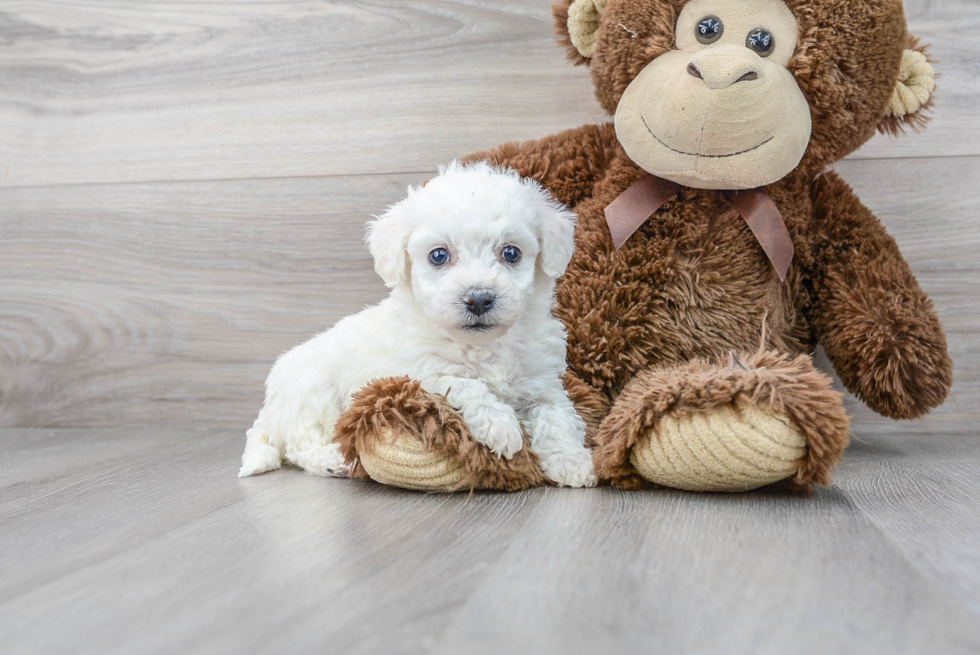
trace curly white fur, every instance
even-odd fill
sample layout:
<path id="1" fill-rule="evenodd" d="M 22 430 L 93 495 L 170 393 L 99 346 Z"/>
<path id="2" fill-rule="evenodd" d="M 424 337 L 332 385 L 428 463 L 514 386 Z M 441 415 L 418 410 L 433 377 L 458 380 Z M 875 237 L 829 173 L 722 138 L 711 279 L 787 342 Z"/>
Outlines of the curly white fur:
<path id="1" fill-rule="evenodd" d="M 283 458 L 315 475 L 346 475 L 344 461 L 332 439 L 335 422 L 350 405 L 352 394 L 376 378 L 407 375 L 420 381 L 424 390 L 442 395 L 462 414 L 474 438 L 507 459 L 523 447 L 522 428 L 527 430 L 546 476 L 562 486 L 593 486 L 596 481 L 590 451 L 584 447 L 585 426 L 562 387 L 561 376 L 565 368 L 566 338 L 562 324 L 551 315 L 556 278 L 564 272 L 574 249 L 574 215 L 553 200 L 536 182 L 482 163 L 466 166 L 453 162 L 424 187 L 410 187 L 407 197 L 369 225 L 367 240 L 377 271 L 393 291 L 382 303 L 350 316 L 279 358 L 267 379 L 265 403 L 247 437 L 240 478 L 280 467 Z M 492 309 L 478 316 L 466 308 L 467 295 L 474 291 L 489 292 L 494 298 Z M 501 253 L 506 246 L 516 246 L 523 255 L 518 263 L 507 263 Z M 433 266 L 428 256 L 439 247 L 450 253 L 448 263 Z"/>

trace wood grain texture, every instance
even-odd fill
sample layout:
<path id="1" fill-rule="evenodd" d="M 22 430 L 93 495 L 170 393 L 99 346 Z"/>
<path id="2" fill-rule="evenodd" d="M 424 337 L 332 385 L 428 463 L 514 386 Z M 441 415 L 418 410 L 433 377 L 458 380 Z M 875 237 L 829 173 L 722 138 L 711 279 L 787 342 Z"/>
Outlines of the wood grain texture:
<path id="1" fill-rule="evenodd" d="M 924 134 L 875 139 L 838 169 L 895 236 L 946 325 L 957 378 L 950 402 L 922 421 L 892 423 L 849 399 L 855 439 L 833 486 L 804 499 L 773 490 L 733 496 L 542 489 L 519 494 L 425 495 L 365 483 L 309 477 L 290 469 L 242 481 L 235 477 L 244 429 L 260 406 L 263 379 L 275 355 L 385 294 L 362 243 L 362 223 L 451 158 L 509 140 L 534 138 L 606 118 L 594 99 L 587 69 L 570 67 L 552 40 L 548 0 L 432 0 L 176 2 L 25 0 L 0 7 L 0 426 L 96 426 L 98 430 L 4 429 L 0 439 L 0 653 L 496 653 L 500 652 L 973 653 L 980 651 L 980 459 L 975 432 L 980 420 L 979 178 L 980 8 L 974 0 L 906 0 L 910 28 L 933 46 L 941 77 L 934 122 Z"/>
<path id="2" fill-rule="evenodd" d="M 852 445 L 838 472 L 836 484 L 851 501 L 924 577 L 944 587 L 975 613 L 980 614 L 980 550 L 972 530 L 980 516 L 980 497 L 977 493 L 978 469 L 976 458 L 979 450 L 975 430 L 967 436 L 926 434 L 897 436 L 890 434 L 858 439 Z M 942 535 L 941 547 L 934 541 L 935 535 Z"/>
<path id="3" fill-rule="evenodd" d="M 302 176 L 417 171 L 506 139 L 532 138 L 603 115 L 587 86 L 587 73 L 565 64 L 563 52 L 553 44 L 548 2 L 504 1 L 319 2 L 315 1 L 122 4 L 101 0 L 82 5 L 37 1 L 6 14 L 2 32 L 11 35 L 0 70 L 7 83 L 0 94 L 0 122 L 19 128 L 0 136 L 0 185 Z"/>
<path id="4" fill-rule="evenodd" d="M 426 178 L 426 174 L 208 182 L 132 184 L 0 189 L 5 218 L 0 248 L 0 425 L 82 427 L 142 425 L 222 427 L 249 425 L 261 402 L 262 382 L 275 357 L 341 317 L 381 298 L 385 293 L 362 242 L 363 221 L 403 195 L 406 185 Z M 848 161 L 837 168 L 893 233 L 945 322 L 955 363 L 955 390 L 948 404 L 923 421 L 893 423 L 852 402 L 856 430 L 955 431 L 980 423 L 980 301 L 973 290 L 980 274 L 976 179 L 980 179 L 980 158 L 940 158 L 909 161 Z"/>
<path id="5" fill-rule="evenodd" d="M 548 0 L 459 0 L 226 2 L 121 3 L 111 0 L 76 3 L 60 0 L 30 0 L 0 8 L 0 186 L 72 184 L 159 180 L 192 180 L 428 171 L 438 163 L 509 140 L 537 138 L 570 127 L 607 120 L 593 96 L 588 69 L 571 67 L 553 41 Z M 857 155 L 862 158 L 980 155 L 980 126 L 975 118 L 980 79 L 978 75 L 980 8 L 974 0 L 906 0 L 909 27 L 933 47 L 942 75 L 934 122 L 925 133 L 897 139 L 877 137 Z"/>
<path id="6" fill-rule="evenodd" d="M 847 459 L 836 486 L 803 498 L 774 490 L 734 495 L 541 489 L 518 494 L 424 495 L 365 482 L 309 477 L 292 468 L 241 481 L 234 476 L 243 439 L 237 432 L 158 431 L 0 430 L 0 642 L 9 653 L 406 653 L 595 652 L 858 653 L 975 653 L 980 646 L 980 568 L 974 544 L 980 536 L 979 485 L 975 475 L 980 459 L 972 435 L 868 439 Z"/>
<path id="7" fill-rule="evenodd" d="M 0 384 L 3 424 L 35 426 L 56 423 L 98 425 L 227 425 L 240 423 L 260 403 L 262 382 L 274 357 L 345 315 L 381 298 L 385 293 L 363 244 L 363 225 L 370 213 L 401 197 L 409 180 L 403 176 L 349 177 L 325 179 L 268 180 L 210 183 L 88 186 L 0 191 L 8 217 L 0 247 L 3 285 L 0 289 Z"/>

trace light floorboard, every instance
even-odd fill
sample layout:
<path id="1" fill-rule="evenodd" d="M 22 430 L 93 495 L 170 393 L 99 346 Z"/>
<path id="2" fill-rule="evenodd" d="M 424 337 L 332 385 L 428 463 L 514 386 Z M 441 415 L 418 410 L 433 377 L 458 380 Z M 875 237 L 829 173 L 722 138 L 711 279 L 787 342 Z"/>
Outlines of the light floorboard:
<path id="1" fill-rule="evenodd" d="M 314 478 L 291 468 L 242 481 L 235 477 L 242 441 L 239 431 L 156 430 L 0 430 L 0 606 L 0 642 L 9 653 L 258 653 L 311 652 L 388 653 L 611 652 L 634 651 L 758 653 L 975 653 L 980 646 L 980 569 L 974 545 L 980 537 L 977 470 L 980 456 L 972 435 L 874 436 L 852 449 L 833 486 L 805 497 L 774 490 L 736 495 L 543 489 L 516 494 L 428 495 L 348 480 Z"/>

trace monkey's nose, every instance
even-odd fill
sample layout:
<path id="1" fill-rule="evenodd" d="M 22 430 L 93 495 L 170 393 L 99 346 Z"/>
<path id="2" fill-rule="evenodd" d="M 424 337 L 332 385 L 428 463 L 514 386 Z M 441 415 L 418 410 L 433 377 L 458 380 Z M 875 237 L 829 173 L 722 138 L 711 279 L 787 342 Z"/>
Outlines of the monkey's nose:
<path id="1" fill-rule="evenodd" d="M 719 53 L 712 50 L 701 53 L 690 62 L 687 67 L 687 73 L 693 77 L 703 81 L 710 89 L 723 89 L 738 83 L 758 80 L 761 76 L 761 70 L 756 61 L 759 58 L 755 55 L 744 55 L 740 52 L 732 53 Z"/>
<path id="2" fill-rule="evenodd" d="M 468 311 L 477 316 L 484 314 L 492 309 L 496 299 L 494 293 L 484 290 L 470 290 L 466 296 L 464 302 Z"/>

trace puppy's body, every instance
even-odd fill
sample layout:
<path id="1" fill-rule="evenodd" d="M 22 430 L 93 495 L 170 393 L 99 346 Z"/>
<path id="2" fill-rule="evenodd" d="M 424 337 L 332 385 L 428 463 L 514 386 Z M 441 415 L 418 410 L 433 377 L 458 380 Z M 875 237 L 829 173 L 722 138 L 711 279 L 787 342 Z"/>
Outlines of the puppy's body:
<path id="1" fill-rule="evenodd" d="M 426 391 L 444 396 L 462 414 L 474 438 L 502 457 L 510 457 L 523 446 L 523 429 L 527 429 L 546 475 L 559 484 L 584 487 L 595 483 L 590 452 L 584 446 L 584 425 L 562 387 L 566 341 L 563 325 L 551 315 L 555 279 L 571 257 L 573 217 L 551 203 L 537 185 L 481 164 L 467 168 L 452 166 L 423 189 L 418 188 L 370 227 L 369 243 L 378 271 L 392 289 L 391 295 L 377 305 L 339 321 L 336 326 L 286 353 L 276 362 L 267 381 L 266 402 L 248 435 L 240 477 L 278 468 L 283 457 L 312 474 L 346 475 L 343 459 L 332 440 L 335 422 L 350 405 L 352 394 L 374 379 L 404 375 L 420 381 Z M 505 247 L 518 248 L 523 257 L 515 265 L 501 259 Z M 476 290 L 490 308 L 475 314 L 470 298 Z M 426 259 L 441 248 L 449 255 L 446 263 L 436 266 Z"/>

